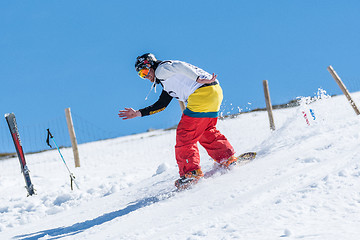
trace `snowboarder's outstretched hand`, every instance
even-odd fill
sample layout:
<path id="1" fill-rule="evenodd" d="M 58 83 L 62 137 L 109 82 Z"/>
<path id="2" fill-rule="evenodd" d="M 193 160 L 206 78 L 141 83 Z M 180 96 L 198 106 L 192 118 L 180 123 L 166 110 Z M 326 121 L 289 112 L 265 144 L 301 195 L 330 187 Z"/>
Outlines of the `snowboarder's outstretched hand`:
<path id="1" fill-rule="evenodd" d="M 216 76 L 213 72 L 212 77 L 211 79 L 205 79 L 199 78 L 198 77 L 197 82 L 203 84 L 207 84 L 211 83 L 215 81 L 217 77 L 217 74 Z"/>
<path id="2" fill-rule="evenodd" d="M 120 115 L 118 116 L 124 120 L 129 119 L 131 119 L 137 117 L 141 117 L 141 112 L 137 110 L 135 110 L 132 108 L 125 108 L 125 110 L 120 110 L 118 115 Z"/>

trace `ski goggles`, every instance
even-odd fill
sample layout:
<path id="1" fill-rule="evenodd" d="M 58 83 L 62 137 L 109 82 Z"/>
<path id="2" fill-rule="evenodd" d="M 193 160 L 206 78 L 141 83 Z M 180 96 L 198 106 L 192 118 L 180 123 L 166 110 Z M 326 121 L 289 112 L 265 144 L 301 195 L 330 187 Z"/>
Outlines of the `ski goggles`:
<path id="1" fill-rule="evenodd" d="M 143 68 L 138 71 L 138 75 L 142 78 L 144 78 L 149 74 L 150 70 L 150 68 L 145 67 Z"/>

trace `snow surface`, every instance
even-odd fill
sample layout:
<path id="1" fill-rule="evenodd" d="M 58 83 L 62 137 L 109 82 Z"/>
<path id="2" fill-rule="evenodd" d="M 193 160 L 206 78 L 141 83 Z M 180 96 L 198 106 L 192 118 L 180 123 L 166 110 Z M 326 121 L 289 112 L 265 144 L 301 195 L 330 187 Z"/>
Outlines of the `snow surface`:
<path id="1" fill-rule="evenodd" d="M 81 168 L 74 169 L 71 148 L 61 149 L 64 157 L 76 177 L 81 189 L 70 191 L 70 179 L 58 152 L 54 150 L 26 156 L 32 180 L 38 195 L 27 197 L 17 157 L 0 161 L 0 239 L 192 239 L 244 239 L 248 240 L 281 239 L 320 239 L 324 240 L 359 239 L 360 231 L 360 120 L 343 96 L 330 98 L 323 94 L 315 99 L 303 98 L 301 107 L 273 111 L 277 130 L 271 133 L 266 112 L 254 112 L 240 115 L 236 118 L 219 121 L 218 127 L 228 138 L 239 154 L 248 151 L 258 151 L 258 156 L 254 161 L 241 167 L 235 167 L 224 175 L 221 170 L 213 176 L 205 179 L 191 189 L 181 192 L 174 192 L 174 182 L 179 176 L 174 156 L 175 130 L 167 131 L 162 130 L 80 145 Z M 203 172 L 211 171 L 214 164 L 200 146 Z M 360 103 L 360 92 L 351 94 L 356 102 Z M 307 115 L 310 125 L 305 122 L 303 110 Z M 310 108 L 314 111 L 316 119 L 308 112 Z"/>

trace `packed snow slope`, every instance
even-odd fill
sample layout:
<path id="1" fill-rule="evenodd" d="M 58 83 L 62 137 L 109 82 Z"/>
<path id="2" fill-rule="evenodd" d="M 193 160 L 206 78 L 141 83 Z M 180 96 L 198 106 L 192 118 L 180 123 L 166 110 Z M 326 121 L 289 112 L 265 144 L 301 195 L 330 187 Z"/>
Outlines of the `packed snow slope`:
<path id="1" fill-rule="evenodd" d="M 167 131 L 162 130 L 80 145 L 81 168 L 73 169 L 72 149 L 61 149 L 64 157 L 77 179 L 81 190 L 70 191 L 70 179 L 58 152 L 54 150 L 26 156 L 37 195 L 27 197 L 17 157 L 0 161 L 0 239 L 172 239 L 242 239 L 246 240 L 283 239 L 319 239 L 323 240 L 360 239 L 360 117 L 356 115 L 344 96 L 329 98 L 322 93 L 314 99 L 302 98 L 302 106 L 274 111 L 276 131 L 270 132 L 267 112 L 254 112 L 240 115 L 236 118 L 219 121 L 218 127 L 228 138 L 239 154 L 248 151 L 257 151 L 258 155 L 253 162 L 226 172 L 222 170 L 186 191 L 174 192 L 174 182 L 179 176 L 174 156 L 175 130 Z M 213 169 L 214 163 L 200 146 L 203 172 L 208 172 Z M 360 103 L 360 93 L 352 93 L 355 102 Z M 310 125 L 306 123 L 305 113 Z M 311 115 L 310 108 L 315 115 Z"/>

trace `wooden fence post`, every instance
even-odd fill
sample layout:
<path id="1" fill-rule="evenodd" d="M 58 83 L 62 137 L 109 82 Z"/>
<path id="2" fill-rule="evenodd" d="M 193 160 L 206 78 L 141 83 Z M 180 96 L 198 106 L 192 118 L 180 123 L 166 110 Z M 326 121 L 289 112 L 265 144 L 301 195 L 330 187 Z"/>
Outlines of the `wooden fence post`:
<path id="1" fill-rule="evenodd" d="M 355 103 L 352 99 L 349 92 L 348 91 L 346 87 L 331 65 L 327 67 L 327 69 L 335 80 L 336 82 L 339 86 L 343 93 L 347 98 L 350 104 L 353 108 L 356 114 L 359 115 L 360 115 L 360 112 Z"/>
<path id="2" fill-rule="evenodd" d="M 184 102 L 183 101 L 179 101 L 180 106 L 182 113 L 184 111 L 186 107 Z"/>
<path id="3" fill-rule="evenodd" d="M 70 108 L 66 108 L 65 111 L 66 119 L 69 133 L 71 141 L 73 152 L 75 164 L 75 167 L 80 167 L 80 162 L 78 149 L 76 137 L 73 124 Z"/>
<path id="4" fill-rule="evenodd" d="M 275 130 L 275 126 L 273 117 L 272 108 L 270 97 L 269 91 L 268 82 L 267 80 L 263 80 L 263 85 L 265 98 L 266 104 L 269 120 L 270 125 L 270 129 L 273 131 Z"/>

